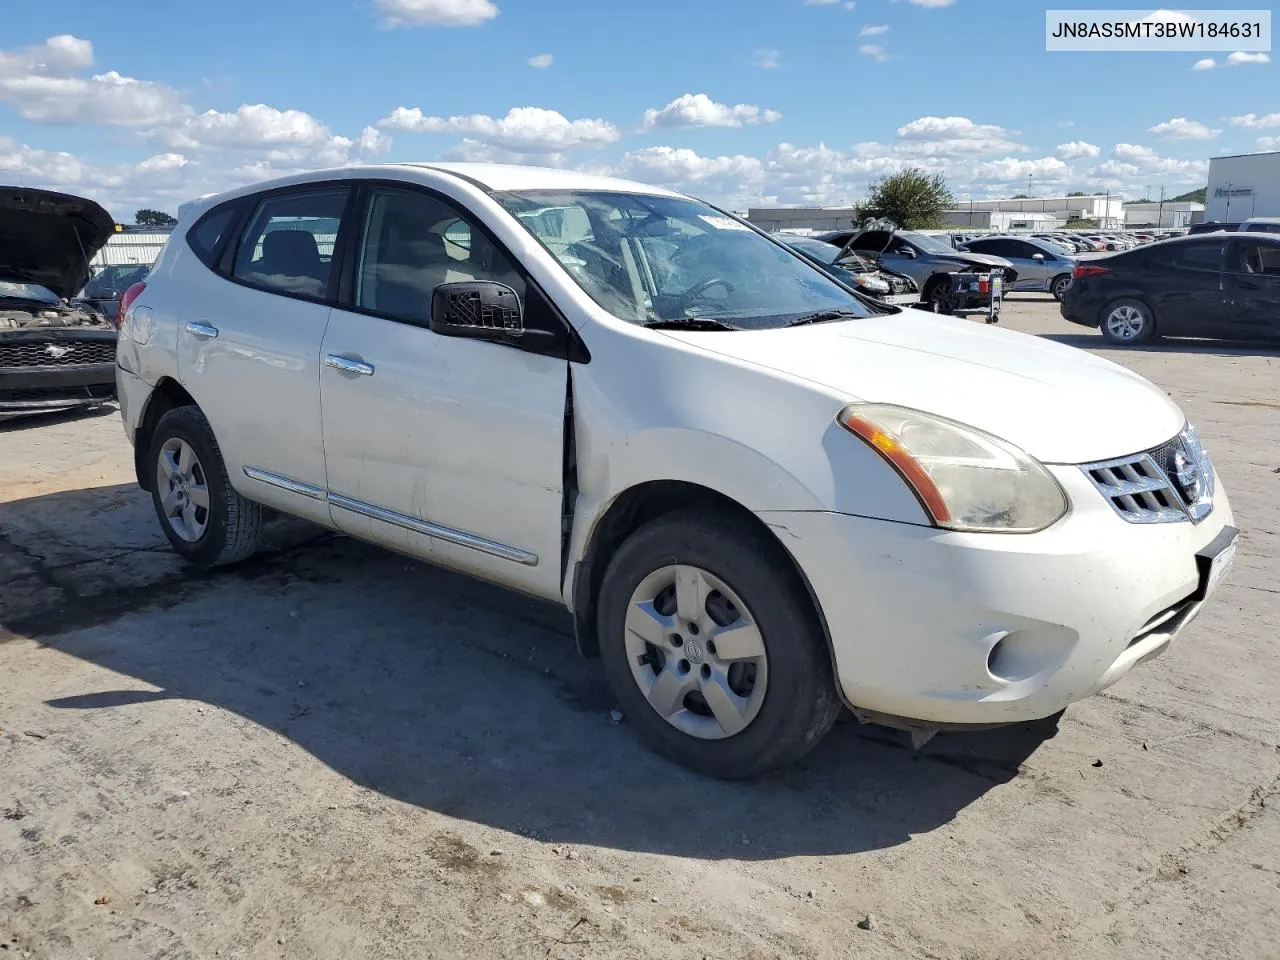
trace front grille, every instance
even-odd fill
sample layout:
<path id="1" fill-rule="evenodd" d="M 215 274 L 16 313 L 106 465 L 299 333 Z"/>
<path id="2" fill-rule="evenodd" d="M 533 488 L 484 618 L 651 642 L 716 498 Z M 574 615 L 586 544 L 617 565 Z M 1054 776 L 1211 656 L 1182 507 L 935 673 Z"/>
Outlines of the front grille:
<path id="1" fill-rule="evenodd" d="M 1158 523 L 1188 520 L 1199 521 L 1211 511 L 1214 486 L 1212 466 L 1192 429 L 1188 425 L 1179 436 L 1156 448 L 1142 453 L 1097 463 L 1083 465 L 1083 469 L 1097 488 L 1122 518 L 1132 523 Z M 1188 487 L 1187 478 L 1194 475 L 1199 478 Z"/>
<path id="2" fill-rule="evenodd" d="M 116 344 L 113 340 L 31 340 L 11 343 L 0 343 L 0 367 L 56 367 L 115 362 Z"/>

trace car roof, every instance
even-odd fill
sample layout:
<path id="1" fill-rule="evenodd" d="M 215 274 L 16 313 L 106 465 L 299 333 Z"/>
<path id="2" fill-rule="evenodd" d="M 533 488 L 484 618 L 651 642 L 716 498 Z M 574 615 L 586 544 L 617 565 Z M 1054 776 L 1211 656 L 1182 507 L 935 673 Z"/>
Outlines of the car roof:
<path id="1" fill-rule="evenodd" d="M 204 196 L 179 206 L 180 216 L 200 213 L 224 201 L 283 187 L 324 181 L 368 178 L 383 179 L 401 179 L 411 183 L 420 180 L 421 174 L 430 171 L 449 175 L 488 192 L 551 190 L 617 192 L 678 198 L 684 195 L 656 186 L 623 179 L 556 168 L 511 164 L 424 161 L 359 165 L 322 169 L 254 183 L 222 193 Z"/>

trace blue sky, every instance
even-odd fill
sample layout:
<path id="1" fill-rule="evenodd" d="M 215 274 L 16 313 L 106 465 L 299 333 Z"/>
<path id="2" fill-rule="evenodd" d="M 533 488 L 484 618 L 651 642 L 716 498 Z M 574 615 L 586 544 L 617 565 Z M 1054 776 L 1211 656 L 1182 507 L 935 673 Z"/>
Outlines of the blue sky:
<path id="1" fill-rule="evenodd" d="M 651 0 L 636 3 L 551 0 L 224 0 L 216 4 L 62 0 L 9 5 L 0 47 L 0 179 L 85 193 L 104 201 L 120 220 L 142 205 L 172 209 L 189 197 L 304 169 L 370 160 L 475 159 L 538 163 L 599 170 L 674 187 L 734 205 L 855 202 L 877 175 L 913 164 L 946 174 L 957 196 L 1032 193 L 1111 189 L 1132 196 L 1204 185 L 1208 156 L 1280 148 L 1280 83 L 1268 55 L 1217 53 L 1046 53 L 1043 5 L 1017 0 Z M 1237 7 L 1198 0 L 1197 9 Z"/>

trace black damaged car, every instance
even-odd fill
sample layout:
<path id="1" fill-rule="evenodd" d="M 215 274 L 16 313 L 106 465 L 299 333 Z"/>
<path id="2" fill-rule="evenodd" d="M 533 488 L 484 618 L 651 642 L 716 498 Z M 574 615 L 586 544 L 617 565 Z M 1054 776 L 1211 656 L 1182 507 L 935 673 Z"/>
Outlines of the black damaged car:
<path id="1" fill-rule="evenodd" d="M 115 231 L 113 218 L 97 203 L 80 197 L 43 190 L 9 186 L 0 188 L 0 419 L 99 405 L 115 397 L 115 357 L 117 334 L 115 325 L 94 308 L 70 302 L 89 280 L 91 260 Z"/>

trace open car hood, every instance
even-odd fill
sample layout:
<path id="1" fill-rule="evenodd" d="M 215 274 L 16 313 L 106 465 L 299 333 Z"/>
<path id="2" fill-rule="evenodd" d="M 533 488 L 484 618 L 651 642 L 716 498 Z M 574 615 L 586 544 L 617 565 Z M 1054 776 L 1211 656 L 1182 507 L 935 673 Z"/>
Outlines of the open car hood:
<path id="1" fill-rule="evenodd" d="M 86 198 L 43 190 L 0 185 L 0 280 L 40 284 L 64 299 L 72 298 L 89 280 L 91 259 L 105 245 L 115 229 L 114 220 L 100 204 Z"/>

